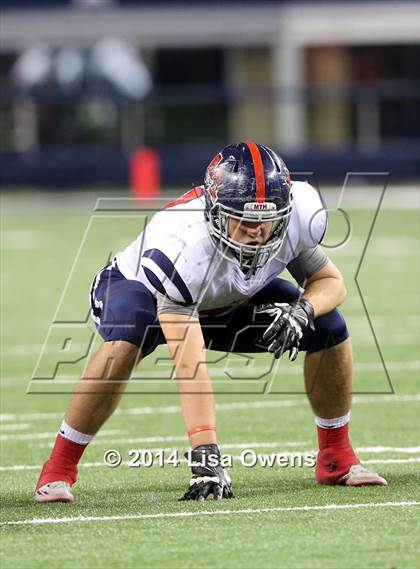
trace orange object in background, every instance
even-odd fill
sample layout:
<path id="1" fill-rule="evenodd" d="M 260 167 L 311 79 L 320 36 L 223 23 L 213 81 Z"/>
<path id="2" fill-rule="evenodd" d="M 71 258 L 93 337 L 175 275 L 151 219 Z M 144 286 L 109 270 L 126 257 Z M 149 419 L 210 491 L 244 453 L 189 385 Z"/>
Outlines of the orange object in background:
<path id="1" fill-rule="evenodd" d="M 155 149 L 146 147 L 142 147 L 134 151 L 131 156 L 129 165 L 130 171 L 130 179 L 131 195 L 136 198 L 150 198 L 157 197 L 160 191 L 161 173 L 160 157 Z"/>

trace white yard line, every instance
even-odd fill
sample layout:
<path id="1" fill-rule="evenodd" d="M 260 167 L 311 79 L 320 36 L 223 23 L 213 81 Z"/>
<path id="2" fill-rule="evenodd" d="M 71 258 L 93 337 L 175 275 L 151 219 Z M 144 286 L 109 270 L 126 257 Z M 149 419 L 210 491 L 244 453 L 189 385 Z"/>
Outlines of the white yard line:
<path id="1" fill-rule="evenodd" d="M 21 435 L 17 434 L 0 435 L 0 441 L 8 442 L 23 441 L 29 441 L 39 439 L 49 439 L 57 435 L 58 431 L 53 432 L 31 433 Z M 104 430 L 97 434 L 102 437 L 102 436 L 120 434 L 122 434 L 126 431 L 119 429 L 113 429 L 111 430 Z"/>
<path id="2" fill-rule="evenodd" d="M 372 321 L 376 332 L 380 338 L 382 344 L 387 346 L 397 342 L 412 345 L 416 343 L 416 337 L 415 333 L 417 329 L 418 321 L 416 317 L 404 316 L 404 331 L 390 331 L 389 323 L 393 321 L 394 315 L 380 315 L 372 314 Z M 63 353 L 55 346 L 45 346 L 44 350 L 42 344 L 7 344 L 3 346 L 4 356 L 38 356 L 43 349 L 43 354 L 56 354 Z M 355 316 L 350 315 L 346 318 L 353 337 L 353 343 L 357 345 L 363 345 L 364 338 L 372 339 L 371 331 L 367 320 L 363 313 L 359 313 Z M 85 352 L 87 345 L 80 342 L 75 342 L 70 346 L 73 353 L 78 351 Z M 363 308 L 360 300 L 358 298 L 358 307 Z M 413 327 L 413 334 L 409 334 L 410 328 Z"/>
<path id="3" fill-rule="evenodd" d="M 159 442 L 175 442 L 179 441 L 187 444 L 188 440 L 187 436 L 159 436 L 155 437 L 129 438 L 102 439 L 98 441 L 94 439 L 89 445 L 101 445 L 101 446 L 114 444 L 118 445 L 149 444 Z M 249 448 L 268 447 L 289 446 L 293 447 L 306 445 L 306 441 L 291 441 L 289 442 L 258 442 L 225 444 L 221 444 L 222 448 Z M 42 443 L 30 445 L 33 448 L 51 448 L 53 444 L 53 440 L 49 443 Z M 160 450 L 169 450 L 167 449 L 157 449 Z"/>
<path id="4" fill-rule="evenodd" d="M 412 458 L 400 459 L 396 458 L 386 459 L 381 459 L 365 460 L 364 459 L 363 464 L 401 464 L 414 463 L 419 463 L 420 461 L 420 457 L 410 457 Z"/>
<path id="5" fill-rule="evenodd" d="M 303 376 L 303 370 L 301 365 L 296 365 L 293 367 L 285 367 L 280 360 L 272 364 L 252 366 L 215 368 L 210 368 L 211 375 L 217 380 L 221 379 L 226 381 L 241 380 L 252 380 L 256 374 L 260 377 L 264 374 L 265 379 L 273 378 L 273 374 L 284 374 L 284 376 Z M 33 380 L 33 385 L 46 385 L 53 381 L 55 386 L 62 385 L 69 385 L 73 386 L 77 383 L 78 377 L 78 373 L 58 375 L 54 380 Z M 386 367 L 388 372 L 418 371 L 420 368 L 420 361 L 415 360 L 404 362 L 386 362 Z M 146 379 L 151 380 L 164 381 L 162 380 L 171 381 L 173 373 L 172 368 L 167 367 L 157 372 L 150 372 L 145 376 L 132 378 L 131 385 L 136 382 L 142 382 Z M 381 362 L 363 362 L 355 364 L 355 373 L 362 374 L 366 372 L 373 373 L 384 373 L 384 368 Z M 4 388 L 9 387 L 22 386 L 22 380 L 10 377 L 4 377 L 0 379 L 0 386 Z M 406 335 L 410 342 L 399 342 L 399 345 L 408 345 L 408 343 L 417 342 L 414 334 Z M 369 332 L 361 342 L 364 347 L 367 342 L 373 341 L 373 337 Z M 32 382 L 28 380 L 28 384 Z"/>
<path id="6" fill-rule="evenodd" d="M 0 526 L 33 525 L 39 525 L 103 521 L 123 521 L 149 519 L 182 518 L 201 516 L 220 516 L 246 514 L 280 513 L 293 512 L 322 511 L 341 510 L 398 507 L 408 507 L 420 505 L 420 501 L 403 501 L 399 502 L 390 502 L 347 504 L 330 504 L 310 506 L 298 506 L 252 509 L 230 510 L 217 510 L 209 511 L 205 510 L 199 511 L 156 513 L 158 514 L 133 514 L 106 516 L 81 516 L 57 518 L 38 518 L 1 522 Z"/>
<path id="7" fill-rule="evenodd" d="M 168 436 L 159 436 L 145 437 L 122 439 L 107 439 L 99 441 L 95 439 L 89 445 L 108 444 L 112 444 L 116 443 L 121 444 L 146 444 L 164 442 L 175 442 L 179 441 L 186 442 L 188 439 L 186 435 L 173 435 Z M 42 443 L 31 445 L 30 446 L 34 448 L 48 448 L 53 445 L 53 441 L 49 443 Z"/>
<path id="8" fill-rule="evenodd" d="M 55 412 L 43 412 L 33 413 L 13 414 L 9 413 L 0 415 L 0 421 L 2 422 L 18 420 L 24 420 L 22 421 L 29 420 L 33 421 L 40 420 L 46 420 L 54 418 L 63 418 L 64 414 L 64 411 L 59 413 Z"/>
<path id="9" fill-rule="evenodd" d="M 12 344 L 4 346 L 4 355 L 28 356 L 39 355 L 43 347 L 43 344 Z M 72 342 L 71 347 L 72 351 L 82 350 L 86 350 L 86 344 Z M 43 350 L 45 354 L 61 353 L 55 346 L 47 347 Z"/>
<path id="10" fill-rule="evenodd" d="M 414 360 L 415 361 L 399 362 L 385 362 L 386 367 L 388 371 L 416 371 L 420 369 L 420 361 Z M 355 363 L 355 371 L 381 371 L 384 369 L 381 362 L 366 362 L 364 363 Z M 417 346 L 418 340 L 414 340 Z"/>
<path id="11" fill-rule="evenodd" d="M 286 376 L 299 376 L 303 374 L 303 370 L 302 365 L 289 366 L 280 360 L 273 363 L 268 362 L 264 365 L 258 365 L 254 366 L 245 364 L 241 367 L 231 367 L 227 364 L 224 368 L 218 367 L 209 367 L 212 377 L 217 378 L 222 378 L 229 382 L 233 380 L 230 378 L 239 379 L 252 379 L 257 373 L 258 377 L 265 373 L 267 378 L 275 374 L 280 373 Z M 172 367 L 165 367 L 158 371 L 145 373 L 141 376 L 133 376 L 131 382 L 150 380 L 163 380 L 170 381 L 173 373 Z M 386 362 L 387 371 L 399 372 L 404 371 L 416 371 L 420 369 L 420 361 L 414 360 L 403 362 Z M 46 384 L 53 381 L 55 385 L 61 384 L 66 385 L 74 385 L 78 379 L 77 373 L 73 374 L 60 374 L 55 379 L 37 380 L 33 380 L 34 384 Z M 375 372 L 381 373 L 384 369 L 381 362 L 362 362 L 354 364 L 356 373 Z M 8 377 L 1 380 L 2 387 L 17 385 L 16 380 Z M 368 341 L 374 341 L 370 332 L 361 342 L 364 347 Z M 407 335 L 413 343 L 417 344 L 416 335 Z"/>
<path id="12" fill-rule="evenodd" d="M 382 403 L 395 403 L 420 402 L 420 394 L 405 394 L 401 395 L 393 394 L 385 394 L 383 395 L 357 395 L 353 397 L 353 403 L 359 404 Z"/>
<path id="13" fill-rule="evenodd" d="M 308 406 L 306 396 L 299 399 L 274 401 L 266 401 L 236 402 L 216 404 L 216 408 L 220 412 L 233 410 L 279 408 L 299 406 Z M 392 394 L 386 394 L 382 395 L 369 395 L 355 396 L 352 403 L 359 404 L 384 403 L 400 403 L 404 402 L 409 403 L 420 401 L 420 394 L 406 394 L 402 395 Z M 180 406 L 152 407 L 143 407 L 123 409 L 117 409 L 113 416 L 130 415 L 172 414 L 180 412 Z M 0 415 L 0 421 L 27 421 L 55 419 L 63 417 L 63 412 L 43 412 L 39 413 L 7 414 Z"/>
<path id="14" fill-rule="evenodd" d="M 291 375 L 303 375 L 303 366 L 298 364 L 292 367 L 288 366 L 282 360 L 278 360 L 271 365 L 269 361 L 266 365 L 245 365 L 242 367 L 231 367 L 227 366 L 223 368 L 212 368 L 209 366 L 211 375 L 215 377 L 224 377 L 229 380 L 228 374 L 236 379 L 246 378 L 251 380 L 254 374 L 259 374 L 267 373 L 267 377 L 274 373 L 283 373 L 288 376 Z M 420 360 L 402 362 L 398 361 L 385 362 L 388 371 L 416 371 L 420 369 Z M 355 363 L 355 372 L 382 372 L 384 369 L 382 362 L 365 362 Z M 366 341 L 373 338 L 371 334 L 363 341 L 363 345 L 366 346 Z M 417 345 L 418 341 L 411 334 L 410 339 Z M 149 377 L 154 378 L 153 373 Z M 136 380 L 141 382 L 141 379 Z"/>
<path id="15" fill-rule="evenodd" d="M 31 250 L 39 248 L 45 234 L 44 232 L 24 229 L 10 229 L 2 231 L 1 249 L 8 250 Z"/>
<path id="16" fill-rule="evenodd" d="M 39 470 L 41 467 L 41 465 L 12 465 L 8 466 L 0 466 L 0 472 L 7 472 L 22 471 Z M 81 466 L 90 467 L 99 467 L 100 465 L 104 465 L 104 462 L 99 462 L 95 463 L 90 463 L 80 464 L 79 467 Z"/>
<path id="17" fill-rule="evenodd" d="M 304 404 L 307 405 L 306 400 L 297 400 L 269 401 L 237 402 L 216 404 L 217 411 L 223 411 L 258 408 L 272 408 L 291 407 Z M 181 412 L 180 406 L 175 406 L 155 407 L 148 406 L 142 407 L 123 409 L 117 409 L 114 414 L 118 416 L 123 415 L 135 415 L 176 414 Z M 43 420 L 55 418 L 63 418 L 63 412 L 42 412 L 40 413 L 8 414 L 0 415 L 0 421 L 21 420 Z"/>
<path id="18" fill-rule="evenodd" d="M 355 452 L 368 453 L 382 453 L 393 452 L 411 454 L 420 452 L 420 446 L 410 447 L 400 447 L 378 446 L 371 447 L 357 447 Z"/>
<path id="19" fill-rule="evenodd" d="M 27 423 L 13 423 L 9 424 L 4 424 L 0 426 L 0 430 L 2 431 L 23 430 L 27 430 L 31 428 L 31 424 Z"/>

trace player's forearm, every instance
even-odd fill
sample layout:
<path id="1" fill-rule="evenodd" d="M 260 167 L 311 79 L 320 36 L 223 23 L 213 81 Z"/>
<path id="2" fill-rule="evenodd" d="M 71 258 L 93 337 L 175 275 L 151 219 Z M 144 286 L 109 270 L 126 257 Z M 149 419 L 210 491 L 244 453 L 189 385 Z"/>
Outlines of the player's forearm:
<path id="1" fill-rule="evenodd" d="M 174 314 L 161 314 L 160 320 L 176 369 L 182 412 L 187 432 L 193 448 L 203 444 L 217 444 L 215 428 L 215 405 L 211 379 L 206 364 L 206 356 L 201 328 L 199 320 L 184 315 Z"/>
<path id="2" fill-rule="evenodd" d="M 334 277 L 325 277 L 310 283 L 306 286 L 302 297 L 310 302 L 314 308 L 314 312 L 315 318 L 329 312 L 341 304 L 344 300 L 347 293 L 346 288 L 342 279 Z"/>
<path id="3" fill-rule="evenodd" d="M 206 366 L 202 364 L 197 370 L 194 377 L 189 379 L 183 379 L 182 375 L 178 374 L 178 383 L 182 413 L 187 432 L 193 448 L 203 444 L 217 444 L 217 439 L 215 427 L 216 423 L 215 401 L 214 399 L 212 382 Z"/>

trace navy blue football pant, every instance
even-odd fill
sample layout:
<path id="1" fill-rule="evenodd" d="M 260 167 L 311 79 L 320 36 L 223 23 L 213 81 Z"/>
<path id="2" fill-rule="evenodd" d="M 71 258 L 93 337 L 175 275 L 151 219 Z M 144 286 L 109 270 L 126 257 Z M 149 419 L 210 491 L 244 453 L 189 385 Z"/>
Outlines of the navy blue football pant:
<path id="1" fill-rule="evenodd" d="M 125 340 L 141 348 L 144 357 L 153 352 L 158 345 L 166 343 L 157 316 L 156 300 L 150 291 L 140 281 L 128 280 L 122 275 L 117 266 L 109 266 L 100 272 L 95 281 L 91 291 L 91 301 L 92 313 L 99 332 L 105 341 Z M 284 279 L 276 278 L 248 300 L 247 304 L 238 306 L 224 316 L 200 315 L 200 320 L 207 349 L 228 352 L 254 353 L 268 351 L 261 339 L 263 334 L 272 319 L 266 315 L 255 315 L 255 305 L 278 302 L 289 303 L 297 299 L 300 294 L 299 289 Z M 312 353 L 341 343 L 349 336 L 345 321 L 339 310 L 335 309 L 327 314 L 315 319 L 315 330 L 306 329 L 300 344 L 300 350 Z"/>

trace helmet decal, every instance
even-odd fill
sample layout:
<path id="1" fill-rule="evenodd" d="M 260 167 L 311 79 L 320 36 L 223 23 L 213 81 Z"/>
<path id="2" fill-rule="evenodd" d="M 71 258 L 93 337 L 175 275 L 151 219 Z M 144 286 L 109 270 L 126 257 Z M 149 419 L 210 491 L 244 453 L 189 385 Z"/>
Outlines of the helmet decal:
<path id="1" fill-rule="evenodd" d="M 217 189 L 221 176 L 217 169 L 217 165 L 219 164 L 222 159 L 222 154 L 220 153 L 213 158 L 208 167 L 206 173 L 205 183 L 212 198 L 214 201 L 217 197 Z"/>

